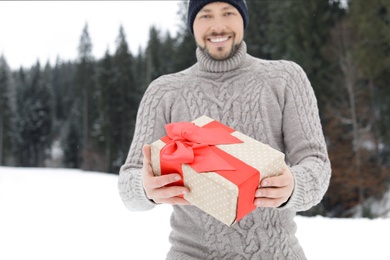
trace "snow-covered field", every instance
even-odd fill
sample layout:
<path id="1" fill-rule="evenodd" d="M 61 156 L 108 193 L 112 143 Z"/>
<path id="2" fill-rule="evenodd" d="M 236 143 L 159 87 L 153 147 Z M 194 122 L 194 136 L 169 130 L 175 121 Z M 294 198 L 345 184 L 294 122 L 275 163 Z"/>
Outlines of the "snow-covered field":
<path id="1" fill-rule="evenodd" d="M 52 260 L 84 260 L 163 259 L 170 246 L 168 240 L 170 207 L 165 205 L 148 212 L 130 212 L 123 206 L 117 191 L 117 176 L 106 174 L 64 169 L 33 169 L 0 167 L 0 260 L 23 260 L 27 259 Z M 309 260 L 334 260 L 358 259 L 390 260 L 390 219 L 338 219 L 297 217 L 298 231 L 297 235 Z"/>

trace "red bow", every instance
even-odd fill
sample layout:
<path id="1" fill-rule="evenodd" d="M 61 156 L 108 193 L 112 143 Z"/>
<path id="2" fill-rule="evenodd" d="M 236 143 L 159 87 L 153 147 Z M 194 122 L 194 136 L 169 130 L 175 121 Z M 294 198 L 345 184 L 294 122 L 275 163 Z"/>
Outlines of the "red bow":
<path id="1" fill-rule="evenodd" d="M 221 144 L 229 144 L 242 143 L 242 141 L 232 135 L 222 127 L 212 128 L 202 128 L 192 123 L 184 122 L 175 123 L 167 124 L 166 127 L 167 136 L 171 139 L 161 150 L 160 159 L 161 163 L 168 164 L 187 164 L 193 168 L 196 172 L 205 172 L 221 170 L 235 170 L 230 164 L 212 150 L 210 146 L 213 146 Z"/>

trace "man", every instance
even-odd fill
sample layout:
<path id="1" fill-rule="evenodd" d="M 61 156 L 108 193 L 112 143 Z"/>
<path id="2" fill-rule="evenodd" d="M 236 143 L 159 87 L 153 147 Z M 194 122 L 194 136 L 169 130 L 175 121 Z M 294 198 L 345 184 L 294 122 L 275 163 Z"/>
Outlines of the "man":
<path id="1" fill-rule="evenodd" d="M 295 236 L 296 226 L 293 219 L 297 211 L 307 210 L 321 200 L 328 186 L 330 177 L 330 165 L 319 118 L 316 100 L 311 86 L 303 70 L 293 62 L 283 61 L 268 61 L 255 58 L 247 54 L 246 44 L 243 40 L 244 32 L 249 20 L 247 7 L 244 0 L 190 0 L 188 11 L 188 26 L 195 38 L 198 47 L 196 53 L 198 62 L 193 66 L 179 73 L 163 76 L 151 83 L 144 95 L 138 111 L 136 129 L 128 157 L 120 172 L 119 183 L 120 194 L 125 205 L 131 210 L 149 210 L 162 203 L 174 204 L 171 221 L 172 231 L 170 236 L 171 248 L 166 259 L 307 259 Z M 229 126 L 286 154 L 286 161 L 289 166 L 279 176 L 263 179 L 253 201 L 257 208 L 233 226 L 229 227 L 191 205 L 179 195 L 191 192 L 188 188 L 180 186 L 165 186 L 180 179 L 180 175 L 176 173 L 155 177 L 151 168 L 149 144 L 165 135 L 164 126 L 168 123 L 194 120 L 202 115 L 206 115 Z"/>

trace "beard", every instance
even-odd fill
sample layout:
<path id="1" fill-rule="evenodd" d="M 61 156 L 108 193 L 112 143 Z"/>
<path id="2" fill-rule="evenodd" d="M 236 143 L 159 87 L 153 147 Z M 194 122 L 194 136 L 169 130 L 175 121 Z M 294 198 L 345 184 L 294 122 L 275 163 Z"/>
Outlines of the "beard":
<path id="1" fill-rule="evenodd" d="M 231 58 L 236 53 L 240 46 L 240 44 L 236 44 L 232 46 L 230 52 L 224 53 L 223 52 L 224 47 L 218 47 L 217 49 L 218 53 L 216 54 L 215 55 L 210 53 L 208 48 L 206 47 L 202 48 L 201 46 L 200 48 L 204 53 L 212 59 L 218 61 L 222 61 Z"/>
<path id="2" fill-rule="evenodd" d="M 241 45 L 241 42 L 234 44 L 234 40 L 233 43 L 229 50 L 225 50 L 226 46 L 224 47 L 218 47 L 216 48 L 216 52 L 212 53 L 210 51 L 208 47 L 207 49 L 207 44 L 206 44 L 203 46 L 198 45 L 198 46 L 200 49 L 202 51 L 209 57 L 214 60 L 218 61 L 222 61 L 230 58 L 236 54 Z M 217 35 L 213 34 L 212 36 L 225 36 L 223 35 Z M 205 39 L 205 42 L 207 42 L 207 36 Z"/>

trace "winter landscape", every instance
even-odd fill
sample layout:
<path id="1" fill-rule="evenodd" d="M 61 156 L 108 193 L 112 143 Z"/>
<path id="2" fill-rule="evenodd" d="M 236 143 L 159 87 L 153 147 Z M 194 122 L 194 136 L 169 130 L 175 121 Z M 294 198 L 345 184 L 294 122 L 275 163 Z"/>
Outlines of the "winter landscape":
<path id="1" fill-rule="evenodd" d="M 168 241 L 170 206 L 160 206 L 149 212 L 130 212 L 123 206 L 117 191 L 117 175 L 66 169 L 0 167 L 0 260 L 23 260 L 28 259 L 51 260 L 81 260 L 92 259 L 96 260 L 147 259 L 163 259 L 170 246 Z M 383 260 L 390 259 L 388 244 L 390 235 L 390 219 L 333 219 L 321 217 L 303 217 L 298 216 L 296 220 L 298 227 L 297 235 L 309 260 L 327 260 L 364 259 Z"/>

